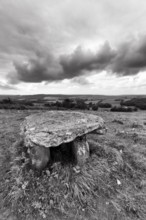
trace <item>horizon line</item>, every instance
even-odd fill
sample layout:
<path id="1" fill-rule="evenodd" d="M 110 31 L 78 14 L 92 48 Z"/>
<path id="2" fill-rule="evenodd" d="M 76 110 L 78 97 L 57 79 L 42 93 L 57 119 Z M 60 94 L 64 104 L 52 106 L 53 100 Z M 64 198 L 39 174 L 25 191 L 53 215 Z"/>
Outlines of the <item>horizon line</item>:
<path id="1" fill-rule="evenodd" d="M 51 95 L 56 96 L 146 96 L 146 94 L 123 94 L 113 95 L 99 94 L 50 94 L 42 93 L 44 94 L 39 93 L 37 94 L 0 94 L 0 96 L 38 96 L 36 95 L 40 96 L 38 95 L 47 96 L 53 96 Z"/>

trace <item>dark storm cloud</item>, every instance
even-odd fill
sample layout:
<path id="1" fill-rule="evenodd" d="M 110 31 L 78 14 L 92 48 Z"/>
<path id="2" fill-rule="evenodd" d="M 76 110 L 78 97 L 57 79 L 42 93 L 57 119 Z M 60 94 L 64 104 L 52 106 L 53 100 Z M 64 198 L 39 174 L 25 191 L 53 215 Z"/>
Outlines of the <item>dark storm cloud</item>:
<path id="1" fill-rule="evenodd" d="M 85 72 L 95 70 L 99 71 L 105 69 L 115 56 L 115 51 L 111 49 L 108 43 L 105 43 L 97 53 L 94 53 L 90 51 L 84 51 L 81 47 L 77 47 L 75 51 L 72 54 L 68 55 L 63 55 L 57 58 L 50 54 L 45 54 L 41 53 L 37 54 L 34 58 L 31 58 L 26 62 L 22 64 L 22 63 L 15 62 L 14 65 L 15 71 L 8 74 L 9 81 L 14 84 L 20 82 L 20 81 L 25 82 L 32 82 L 36 83 L 44 81 L 57 81 L 65 79 L 71 79 L 75 77 L 81 76 L 85 74 Z M 81 81 L 83 85 L 83 80 L 79 80 L 78 82 Z"/>
<path id="2" fill-rule="evenodd" d="M 45 56 L 39 54 L 39 56 L 37 53 L 36 57 L 32 58 L 31 57 L 28 61 L 23 63 L 15 62 L 14 65 L 15 70 L 14 71 L 9 73 L 8 76 L 9 81 L 13 84 L 15 84 L 21 81 L 23 82 L 38 83 L 44 81 L 55 81 L 64 79 L 63 75 L 62 74 L 62 67 L 52 55 L 48 54 Z"/>
<path id="3" fill-rule="evenodd" d="M 138 73 L 146 69 L 146 37 L 142 37 L 138 39 L 134 39 L 125 43 L 120 44 L 116 49 L 112 49 L 108 42 L 107 42 L 95 53 L 93 53 L 89 51 L 84 51 L 79 47 L 76 49 L 74 53 L 68 56 L 65 56 L 61 57 L 61 64 L 63 68 L 64 72 L 66 72 L 66 74 L 73 76 L 71 77 L 77 76 L 84 73 L 84 71 L 95 71 L 99 72 L 100 71 L 105 70 L 108 72 L 114 73 L 120 76 L 131 75 L 137 74 Z"/>
<path id="4" fill-rule="evenodd" d="M 133 75 L 138 73 L 146 69 L 146 37 L 142 37 L 142 38 L 121 44 L 119 48 L 117 50 L 117 54 L 113 62 L 110 67 L 111 71 L 120 75 Z"/>
<path id="5" fill-rule="evenodd" d="M 86 51 L 85 51 L 81 49 L 83 48 L 79 47 L 75 50 L 73 54 L 69 55 L 65 55 L 60 58 L 60 62 L 62 66 L 65 73 L 72 78 L 81 74 L 85 71 L 88 71 L 97 70 L 97 71 L 105 69 L 106 67 L 112 60 L 115 56 L 116 55 L 114 50 L 112 50 L 107 42 L 101 47 L 101 48 L 98 52 L 94 53 L 88 50 Z"/>
<path id="6" fill-rule="evenodd" d="M 112 49 L 108 42 L 105 42 L 97 52 L 92 52 L 89 50 L 84 51 L 81 47 L 77 47 L 73 53 L 68 55 L 63 55 L 59 57 L 55 58 L 52 54 L 44 53 L 43 52 L 38 54 L 33 58 L 31 58 L 26 62 L 22 64 L 16 62 L 14 63 L 15 71 L 8 75 L 10 82 L 15 84 L 21 81 L 24 82 L 39 82 L 46 81 L 50 82 L 53 81 L 57 81 L 65 79 L 71 79 L 85 75 L 91 71 L 96 71 L 98 72 L 104 70 L 108 72 L 117 74 L 117 76 L 121 76 L 132 75 L 136 74 L 146 69 L 146 40 L 143 36 L 142 38 L 121 44 L 117 49 Z M 81 80 L 82 85 L 84 80 Z"/>

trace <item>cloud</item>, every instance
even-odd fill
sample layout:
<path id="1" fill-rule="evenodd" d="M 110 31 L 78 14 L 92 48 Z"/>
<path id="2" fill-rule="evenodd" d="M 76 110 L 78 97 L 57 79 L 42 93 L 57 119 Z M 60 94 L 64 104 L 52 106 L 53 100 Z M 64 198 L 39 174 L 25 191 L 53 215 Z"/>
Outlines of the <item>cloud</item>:
<path id="1" fill-rule="evenodd" d="M 41 53 L 36 53 L 35 57 L 31 58 L 26 61 L 22 63 L 18 62 L 14 62 L 14 68 L 16 70 L 8 74 L 8 78 L 11 83 L 15 84 L 21 82 L 28 82 L 32 83 L 32 82 L 36 83 L 44 81 L 52 82 L 53 81 L 57 81 L 65 79 L 72 79 L 76 77 L 79 77 L 85 74 L 85 72 L 95 70 L 99 71 L 105 69 L 106 67 L 111 61 L 115 56 L 115 51 L 111 49 L 108 43 L 106 42 L 100 49 L 97 53 L 94 53 L 88 50 L 86 51 L 81 48 L 82 47 L 77 47 L 73 53 L 68 55 L 62 55 L 58 57 L 59 58 L 53 56 L 53 54 L 46 53 L 42 51 Z M 82 82 L 80 83 L 83 84 L 83 80 L 79 79 L 78 82 Z M 74 80 L 77 81 L 77 79 Z"/>
<path id="2" fill-rule="evenodd" d="M 47 82 L 57 81 L 65 79 L 71 79 L 75 78 L 77 82 L 77 78 L 86 75 L 93 71 L 99 72 L 105 70 L 108 72 L 116 74 L 118 76 L 134 75 L 146 69 L 146 43 L 145 36 L 125 43 L 120 44 L 115 50 L 110 46 L 108 42 L 105 42 L 97 52 L 93 52 L 89 50 L 85 50 L 81 47 L 76 48 L 73 53 L 67 55 L 63 55 L 56 57 L 52 54 L 41 51 L 41 52 L 35 54 L 35 56 L 22 63 L 16 62 L 14 63 L 15 71 L 8 74 L 9 81 L 12 83 L 27 82 L 36 82 L 49 81 Z M 83 84 L 83 80 L 79 79 L 78 82 L 82 82 L 80 83 Z"/>
<path id="3" fill-rule="evenodd" d="M 83 76 L 79 77 L 76 77 L 71 80 L 72 83 L 76 83 L 80 85 L 86 86 L 87 85 L 91 85 L 94 83 L 91 83 L 88 79 Z"/>
<path id="4" fill-rule="evenodd" d="M 17 90 L 17 88 L 13 86 L 7 84 L 1 83 L 0 84 L 0 89 L 3 90 Z"/>
<path id="5" fill-rule="evenodd" d="M 103 70 L 108 65 L 115 56 L 115 51 L 111 49 L 111 48 L 108 43 L 107 41 L 105 44 L 104 43 L 98 52 L 94 53 L 89 50 L 86 51 L 81 48 L 82 47 L 77 47 L 75 51 L 71 54 L 69 55 L 65 55 L 60 57 L 60 62 L 66 74 L 72 78 L 81 74 L 85 72 L 82 71 Z"/>
<path id="6" fill-rule="evenodd" d="M 117 54 L 113 62 L 110 67 L 111 71 L 115 73 L 123 76 L 126 75 L 133 75 L 138 73 L 146 69 L 146 38 L 145 36 L 137 39 L 133 39 L 132 41 L 121 44 L 117 50 Z"/>
<path id="7" fill-rule="evenodd" d="M 146 42 L 145 37 L 130 40 L 115 47 L 110 46 L 122 40 L 130 29 L 132 32 L 142 30 L 145 24 L 144 19 L 139 26 L 136 19 L 140 14 L 137 9 L 145 8 L 146 4 L 144 0 L 140 5 L 138 0 L 128 2 L 124 0 L 120 3 L 115 0 L 101 0 L 97 1 L 81 0 L 77 1 L 67 0 L 62 1 L 56 0 L 30 0 L 21 1 L 19 0 L 1 0 L 0 5 L 0 67 L 4 66 L 3 75 L 9 70 L 7 77 L 8 81 L 12 84 L 17 84 L 21 82 L 30 83 L 38 83 L 43 81 L 48 82 L 56 82 L 65 79 L 70 79 L 81 84 L 88 84 L 86 77 L 93 71 L 97 73 L 104 70 L 111 73 L 121 76 L 137 74 L 137 73 L 146 69 Z M 85 48 L 89 48 L 90 43 L 95 45 L 107 39 L 110 43 L 106 42 L 98 49 L 93 51 L 76 45 L 86 45 Z M 72 52 L 72 48 L 77 48 Z M 135 22 L 131 23 L 134 19 Z"/>
<path id="8" fill-rule="evenodd" d="M 45 54 L 45 56 L 42 54 L 36 54 L 36 57 L 30 59 L 22 63 L 18 62 L 15 62 L 14 65 L 15 70 L 14 71 L 9 73 L 8 76 L 9 81 L 13 84 L 16 84 L 20 82 L 34 83 L 38 83 L 44 81 L 56 81 L 64 79 L 62 72 L 62 67 L 56 59 L 50 54 Z"/>

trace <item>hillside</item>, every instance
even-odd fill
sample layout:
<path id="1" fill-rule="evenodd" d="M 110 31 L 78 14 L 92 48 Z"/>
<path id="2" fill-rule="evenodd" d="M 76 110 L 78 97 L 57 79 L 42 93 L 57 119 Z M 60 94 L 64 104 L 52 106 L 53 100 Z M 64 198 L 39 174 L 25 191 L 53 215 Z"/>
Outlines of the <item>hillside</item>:
<path id="1" fill-rule="evenodd" d="M 26 172 L 24 160 L 25 158 L 25 152 L 22 144 L 13 144 L 20 139 L 20 124 L 26 116 L 37 111 L 0 111 L 0 132 L 1 145 L 0 149 L 1 153 L 0 168 L 1 166 L 0 179 L 0 219 L 3 220 L 9 219 L 14 220 L 16 216 L 19 219 L 58 219 L 79 220 L 83 219 L 88 220 L 103 219 L 107 220 L 111 219 L 118 220 L 146 220 L 146 199 L 145 195 L 146 187 L 146 135 L 146 121 L 145 114 L 141 112 L 126 113 L 100 112 L 94 112 L 90 111 L 90 113 L 99 115 L 105 120 L 108 130 L 106 134 L 101 136 L 94 134 L 88 135 L 88 139 L 90 147 L 90 157 L 82 170 L 78 171 L 68 164 L 63 164 L 61 160 L 55 163 L 49 171 L 44 172 L 38 177 L 35 172 L 30 170 Z"/>

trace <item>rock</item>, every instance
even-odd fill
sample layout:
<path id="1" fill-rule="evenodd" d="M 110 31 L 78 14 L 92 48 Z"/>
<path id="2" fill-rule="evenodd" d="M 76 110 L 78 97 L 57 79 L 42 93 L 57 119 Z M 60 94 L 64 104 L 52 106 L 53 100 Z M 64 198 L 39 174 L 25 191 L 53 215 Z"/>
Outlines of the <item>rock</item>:
<path id="1" fill-rule="evenodd" d="M 28 116 L 22 124 L 21 129 L 21 133 L 24 139 L 24 145 L 30 149 L 30 155 L 32 162 L 36 168 L 43 169 L 47 164 L 50 158 L 50 153 L 49 148 L 52 147 L 62 146 L 67 143 L 71 143 L 76 160 L 78 164 L 83 164 L 89 155 L 89 147 L 85 135 L 88 133 L 99 130 L 102 134 L 102 128 L 104 131 L 105 127 L 103 119 L 95 115 L 85 113 L 69 111 L 50 111 L 41 113 Z"/>
<path id="2" fill-rule="evenodd" d="M 115 119 L 111 122 L 121 124 L 123 125 L 124 124 L 122 120 L 120 119 Z"/>
<path id="3" fill-rule="evenodd" d="M 41 170 L 46 167 L 47 163 L 49 162 L 50 156 L 50 149 L 48 148 L 46 148 L 42 146 L 36 145 L 36 146 L 29 148 L 29 153 L 32 164 L 32 167 L 33 165 L 36 169 Z"/>
<path id="4" fill-rule="evenodd" d="M 117 184 L 120 185 L 121 185 L 121 181 L 117 179 Z"/>
<path id="5" fill-rule="evenodd" d="M 81 136 L 83 137 L 79 137 L 74 140 L 73 145 L 73 150 L 75 158 L 76 163 L 81 166 L 85 163 L 86 159 L 89 157 L 89 145 L 87 141 L 86 140 L 86 136 Z"/>
<path id="6" fill-rule="evenodd" d="M 51 171 L 47 170 L 46 171 L 47 176 L 50 176 L 50 172 Z"/>
<path id="7" fill-rule="evenodd" d="M 26 147 L 27 146 L 33 146 L 37 145 L 46 147 L 46 148 L 59 146 L 63 143 L 67 143 L 73 141 L 75 138 L 91 132 L 97 129 L 101 130 L 103 128 L 104 130 L 104 120 L 96 115 L 78 112 L 64 111 L 48 111 L 48 112 L 31 115 L 27 117 L 26 118 L 24 122 L 21 127 L 22 133 L 24 137 Z"/>

